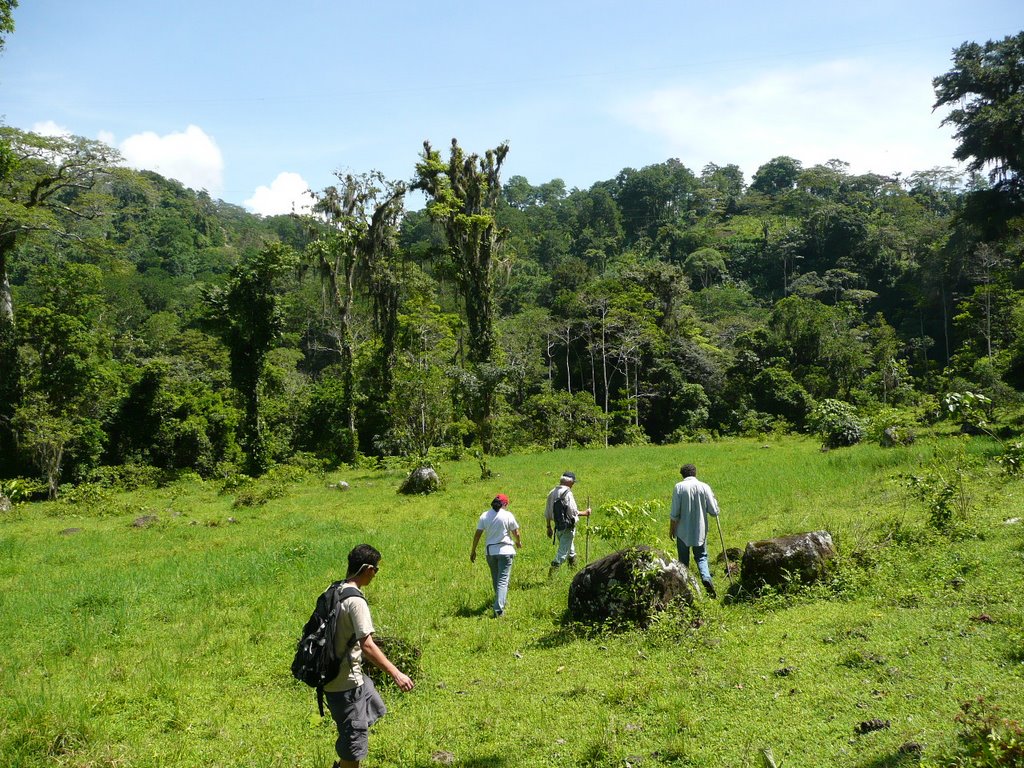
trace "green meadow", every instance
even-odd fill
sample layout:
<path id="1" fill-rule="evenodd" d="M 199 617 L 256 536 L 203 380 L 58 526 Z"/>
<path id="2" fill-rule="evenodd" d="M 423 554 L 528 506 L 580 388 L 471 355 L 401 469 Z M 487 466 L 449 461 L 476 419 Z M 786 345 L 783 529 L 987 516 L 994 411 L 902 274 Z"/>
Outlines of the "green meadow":
<path id="1" fill-rule="evenodd" d="M 784 438 L 540 453 L 490 459 L 488 481 L 473 459 L 440 465 L 444 490 L 428 497 L 397 495 L 405 470 L 354 469 L 321 475 L 278 473 L 266 503 L 241 507 L 220 482 L 183 479 L 157 489 L 79 494 L 76 501 L 22 504 L 0 516 L 0 764 L 11 767 L 330 766 L 333 759 L 333 722 L 318 717 L 313 691 L 290 678 L 294 642 L 320 591 L 345 571 L 345 555 L 354 544 L 370 542 L 384 553 L 380 572 L 367 591 L 379 635 L 407 640 L 421 650 L 412 693 L 384 690 L 390 713 L 373 728 L 368 766 L 763 766 L 769 749 L 777 765 L 878 768 L 942 760 L 956 751 L 961 703 L 979 698 L 1018 721 L 1024 712 L 1024 525 L 1005 522 L 1024 513 L 1024 484 L 999 473 L 987 442 L 932 439 L 894 450 L 865 445 L 825 453 L 810 439 Z M 653 502 L 631 522 L 634 537 L 669 549 L 667 503 L 681 463 L 693 461 L 719 497 L 726 546 L 743 548 L 748 541 L 795 532 L 828 529 L 840 551 L 828 583 L 731 597 L 721 563 L 713 564 L 721 598 L 666 612 L 647 630 L 584 628 L 565 621 L 569 572 L 546 576 L 553 548 L 544 533 L 544 497 L 564 469 L 577 472 L 576 498 L 595 507 L 588 552 L 591 561 L 629 542 L 609 538 L 615 502 Z M 490 619 L 491 590 L 485 562 L 468 562 L 475 521 L 497 491 L 507 493 L 523 530 L 524 548 L 515 562 L 507 615 Z M 951 523 L 943 533 L 932 523 L 937 496 L 911 491 L 907 477 L 959 478 Z M 586 547 L 586 522 L 576 537 L 581 561 Z M 715 557 L 722 549 L 715 530 L 708 546 Z"/>

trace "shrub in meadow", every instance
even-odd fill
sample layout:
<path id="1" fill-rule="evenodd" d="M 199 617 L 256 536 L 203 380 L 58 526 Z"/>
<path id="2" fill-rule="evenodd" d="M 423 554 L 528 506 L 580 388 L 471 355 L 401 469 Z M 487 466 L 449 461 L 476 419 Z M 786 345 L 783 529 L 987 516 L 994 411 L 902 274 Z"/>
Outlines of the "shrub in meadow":
<path id="1" fill-rule="evenodd" d="M 851 446 L 860 442 L 864 436 L 864 427 L 853 406 L 843 401 L 832 399 L 827 399 L 820 402 L 813 410 L 808 422 L 811 431 L 822 438 L 824 447 L 828 449 Z"/>

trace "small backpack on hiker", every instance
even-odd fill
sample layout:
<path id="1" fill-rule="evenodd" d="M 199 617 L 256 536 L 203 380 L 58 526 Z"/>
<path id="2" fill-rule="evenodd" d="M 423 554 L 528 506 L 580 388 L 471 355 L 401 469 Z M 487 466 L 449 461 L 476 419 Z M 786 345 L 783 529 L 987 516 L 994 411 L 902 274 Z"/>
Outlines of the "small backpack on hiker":
<path id="1" fill-rule="evenodd" d="M 566 500 L 569 490 L 567 489 L 556 495 L 555 499 L 552 506 L 552 514 L 555 530 L 560 531 L 574 528 L 576 523 L 576 517 L 572 512 Z"/>
<path id="2" fill-rule="evenodd" d="M 323 717 L 323 686 L 338 676 L 342 660 L 336 653 L 335 637 L 338 617 L 342 603 L 349 598 L 365 599 L 357 587 L 343 587 L 344 581 L 335 581 L 318 597 L 315 609 L 303 628 L 291 667 L 292 673 L 295 678 L 316 689 L 319 712 Z M 346 644 L 346 648 L 352 648 L 356 639 L 354 635 Z"/>

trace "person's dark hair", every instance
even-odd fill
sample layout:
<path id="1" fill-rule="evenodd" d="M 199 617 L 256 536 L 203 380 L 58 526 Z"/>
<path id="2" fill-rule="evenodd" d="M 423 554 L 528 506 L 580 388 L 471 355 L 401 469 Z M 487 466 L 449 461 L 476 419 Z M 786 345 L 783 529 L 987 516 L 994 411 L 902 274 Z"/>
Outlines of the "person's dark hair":
<path id="1" fill-rule="evenodd" d="M 679 471 L 684 478 L 689 477 L 697 477 L 697 469 L 695 465 L 691 463 L 687 464 L 684 464 Z"/>
<path id="2" fill-rule="evenodd" d="M 365 566 L 371 566 L 376 568 L 381 558 L 381 553 L 372 546 L 367 544 L 360 544 L 353 548 L 348 555 L 348 571 L 347 576 L 354 576 Z"/>

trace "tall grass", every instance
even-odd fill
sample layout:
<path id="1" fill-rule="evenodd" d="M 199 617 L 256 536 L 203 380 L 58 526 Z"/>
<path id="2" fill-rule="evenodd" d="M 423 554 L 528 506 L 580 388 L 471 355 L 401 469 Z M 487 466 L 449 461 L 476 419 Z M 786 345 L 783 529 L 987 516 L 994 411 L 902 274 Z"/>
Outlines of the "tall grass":
<path id="1" fill-rule="evenodd" d="M 935 534 L 901 478 L 929 460 L 933 445 L 886 450 L 865 445 L 823 454 L 809 441 L 788 438 L 761 443 L 741 440 L 695 445 L 542 453 L 490 459 L 496 477 L 482 483 L 475 460 L 443 465 L 444 491 L 428 497 L 399 497 L 400 472 L 355 470 L 287 485 L 282 496 L 257 507 L 236 508 L 214 483 L 190 482 L 117 496 L 115 505 L 22 505 L 0 523 L 0 764 L 12 766 L 330 766 L 334 725 L 317 717 L 313 693 L 291 679 L 288 669 L 297 635 L 320 589 L 343 574 L 348 549 L 365 540 L 383 551 L 382 570 L 367 592 L 378 632 L 403 637 L 423 650 L 414 692 L 386 692 L 390 713 L 373 729 L 369 766 L 430 766 L 450 755 L 462 766 L 758 766 L 765 747 L 784 765 L 880 766 L 901 764 L 900 746 L 911 741 L 938 755 L 953 742 L 960 702 L 982 694 L 1020 716 L 1024 653 L 1022 612 L 1024 527 L 1002 524 L 1021 508 L 1021 484 L 977 471 L 970 527 L 954 539 Z M 616 500 L 667 502 L 682 463 L 693 461 L 719 497 L 726 546 L 797 531 L 828 529 L 839 543 L 842 565 L 832 584 L 736 602 L 703 602 L 687 613 L 669 613 L 647 631 L 585 632 L 563 623 L 570 573 L 546 577 L 553 548 L 542 532 L 544 496 L 565 469 L 578 473 L 577 498 L 597 508 Z M 524 532 L 525 547 L 516 561 L 506 618 L 489 619 L 490 586 L 485 564 L 467 558 L 476 520 L 496 492 L 506 492 Z M 610 552 L 614 543 L 591 536 L 590 560 Z M 654 523 L 650 535 L 671 551 L 666 520 Z M 873 719 L 890 722 L 885 729 L 858 735 L 857 724 Z M 131 525 L 142 511 L 158 519 L 144 528 Z M 340 478 L 352 487 L 343 493 L 327 485 Z M 576 539 L 582 556 L 586 523 Z"/>

